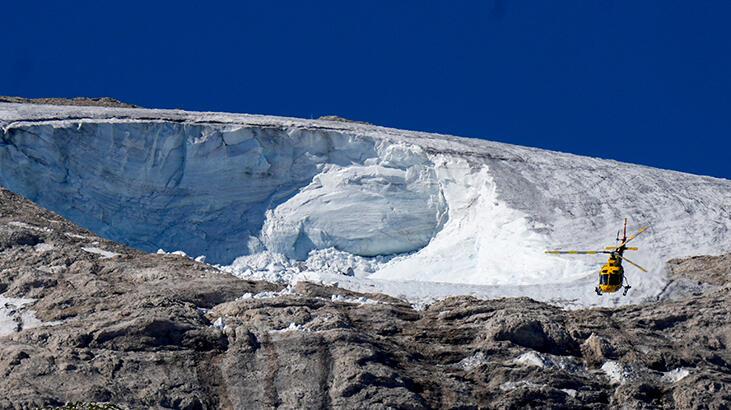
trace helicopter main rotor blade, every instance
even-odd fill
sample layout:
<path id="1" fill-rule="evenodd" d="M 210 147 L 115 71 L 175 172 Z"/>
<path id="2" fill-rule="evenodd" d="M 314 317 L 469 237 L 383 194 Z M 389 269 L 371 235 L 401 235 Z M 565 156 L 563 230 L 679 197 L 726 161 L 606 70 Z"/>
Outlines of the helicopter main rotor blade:
<path id="1" fill-rule="evenodd" d="M 621 247 L 615 246 L 608 246 L 604 249 L 610 251 L 619 249 Z M 625 247 L 624 250 L 627 250 L 636 251 L 640 248 L 636 247 Z"/>
<path id="2" fill-rule="evenodd" d="M 550 254 L 596 254 L 609 253 L 611 252 L 603 251 L 583 251 L 571 250 L 563 251 L 555 250 L 553 251 L 545 251 L 545 253 Z"/>
<path id="3" fill-rule="evenodd" d="M 650 227 L 648 226 L 647 226 L 640 229 L 634 234 L 632 235 L 620 244 L 619 246 L 622 246 L 626 244 L 630 241 L 632 240 L 645 231 Z"/>
<path id="4" fill-rule="evenodd" d="M 617 254 L 616 256 L 620 257 L 622 259 L 632 265 L 644 272 L 648 272 L 646 269 L 639 265 L 635 263 L 623 256 L 621 256 Z"/>

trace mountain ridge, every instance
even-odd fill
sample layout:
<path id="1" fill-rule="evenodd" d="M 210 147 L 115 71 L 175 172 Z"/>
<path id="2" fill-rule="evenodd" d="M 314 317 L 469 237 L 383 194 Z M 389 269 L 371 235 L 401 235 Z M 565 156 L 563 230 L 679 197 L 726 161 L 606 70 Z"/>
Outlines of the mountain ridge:
<path id="1" fill-rule="evenodd" d="M 59 98 L 43 99 L 39 102 L 28 103 L 21 100 L 28 100 L 21 97 L 7 97 L 20 98 L 20 102 L 8 101 L 0 101 L 0 122 L 4 123 L 2 129 L 14 123 L 44 121 L 123 120 L 165 120 L 181 122 L 218 124 L 300 126 L 315 129 L 323 129 L 336 131 L 345 130 L 354 130 L 361 131 L 371 129 L 375 136 L 383 136 L 378 131 L 384 131 L 390 135 L 410 135 L 417 138 L 425 138 L 465 140 L 515 147 L 528 150 L 537 150 L 557 154 L 582 158 L 588 158 L 628 165 L 718 180 L 731 181 L 727 178 L 692 173 L 684 171 L 628 162 L 609 158 L 590 156 L 551 149 L 491 140 L 483 137 L 455 135 L 436 131 L 425 131 L 395 128 L 362 121 L 345 119 L 335 115 L 328 115 L 309 119 L 299 117 L 219 111 L 199 111 L 170 108 L 150 108 L 137 106 L 123 102 L 119 105 L 94 105 L 93 101 L 88 104 L 76 104 L 73 99 Z M 55 107 L 55 109 L 19 110 L 13 107 L 23 105 Z M 56 104 L 44 102 L 46 100 L 66 100 L 69 104 Z M 459 154 L 472 154 L 480 158 L 480 153 L 466 149 Z M 100 97 L 99 100 L 109 99 L 119 101 L 109 97 Z M 146 113 L 155 115 L 140 115 Z M 46 117 L 42 113 L 51 115 Z M 87 97 L 76 97 L 82 99 Z"/>

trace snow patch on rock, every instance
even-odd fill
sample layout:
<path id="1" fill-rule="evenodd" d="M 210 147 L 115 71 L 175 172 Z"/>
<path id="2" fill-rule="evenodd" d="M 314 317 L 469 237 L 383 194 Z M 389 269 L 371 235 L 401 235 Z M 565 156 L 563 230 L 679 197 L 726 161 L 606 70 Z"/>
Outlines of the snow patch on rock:
<path id="1" fill-rule="evenodd" d="M 266 291 L 254 294 L 250 293 L 246 293 L 239 298 L 240 300 L 261 299 L 269 299 L 287 295 L 291 295 L 295 294 L 294 287 L 290 286 L 278 291 Z"/>
<path id="2" fill-rule="evenodd" d="M 536 352 L 531 351 L 523 354 L 515 359 L 515 363 L 531 367 L 540 367 L 538 368 L 554 367 L 554 362 L 547 360 Z"/>
<path id="3" fill-rule="evenodd" d="M 331 302 L 336 302 L 354 304 L 362 305 L 363 304 L 378 304 L 382 302 L 372 299 L 365 297 L 354 297 L 337 294 L 333 294 L 331 297 Z"/>
<path id="4" fill-rule="evenodd" d="M 622 384 L 632 377 L 633 372 L 631 368 L 619 362 L 610 360 L 605 362 L 600 369 L 606 374 L 612 384 Z"/>
<path id="5" fill-rule="evenodd" d="M 308 332 L 308 329 L 307 329 L 302 325 L 291 322 L 288 327 L 280 329 L 277 329 L 269 330 L 269 333 L 275 333 L 300 332 Z"/>
<path id="6" fill-rule="evenodd" d="M 663 372 L 662 379 L 664 382 L 671 383 L 675 383 L 681 380 L 690 375 L 690 370 L 683 368 L 677 368 L 667 372 Z"/>
<path id="7" fill-rule="evenodd" d="M 109 251 L 96 247 L 82 247 L 82 251 L 83 250 L 89 253 L 100 255 L 102 257 L 99 259 L 107 259 L 115 257 L 121 255 L 118 253 Z"/>
<path id="8" fill-rule="evenodd" d="M 49 228 L 43 227 L 38 227 L 28 224 L 24 222 L 14 221 L 12 221 L 7 223 L 7 225 L 18 228 L 28 229 L 40 232 L 51 232 L 53 231 Z"/>
<path id="9" fill-rule="evenodd" d="M 36 318 L 32 310 L 27 309 L 28 305 L 35 301 L 34 299 L 22 298 L 10 298 L 0 295 L 0 337 L 21 331 L 21 330 L 41 326 L 43 322 Z M 49 322 L 48 325 L 53 325 L 60 322 Z"/>
<path id="10" fill-rule="evenodd" d="M 463 359 L 456 364 L 456 367 L 462 368 L 466 371 L 469 371 L 475 368 L 488 363 L 487 356 L 482 352 L 476 352 L 476 353 Z"/>
<path id="11" fill-rule="evenodd" d="M 34 246 L 34 250 L 39 253 L 44 253 L 50 251 L 54 249 L 54 245 L 49 243 L 40 243 Z"/>
<path id="12" fill-rule="evenodd" d="M 513 363 L 524 366 L 532 367 L 536 367 L 544 369 L 552 368 L 556 368 L 576 374 L 577 373 L 584 373 L 588 370 L 572 356 L 559 356 L 541 353 L 534 351 L 527 351 L 512 361 Z"/>
<path id="13" fill-rule="evenodd" d="M 528 381 L 522 380 L 517 382 L 509 381 L 501 384 L 499 387 L 502 391 L 511 391 L 520 388 L 539 389 L 546 386 L 544 385 Z"/>

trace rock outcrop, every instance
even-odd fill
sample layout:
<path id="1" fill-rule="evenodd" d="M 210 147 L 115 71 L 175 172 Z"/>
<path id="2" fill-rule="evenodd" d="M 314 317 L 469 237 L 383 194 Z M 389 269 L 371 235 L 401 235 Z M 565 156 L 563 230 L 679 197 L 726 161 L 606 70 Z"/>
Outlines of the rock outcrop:
<path id="1" fill-rule="evenodd" d="M 26 104 L 61 105 L 84 106 L 116 107 L 121 108 L 137 108 L 137 105 L 126 103 L 116 99 L 108 97 L 102 97 L 92 98 L 86 97 L 64 98 L 28 98 L 12 96 L 0 96 L 0 102 Z"/>
<path id="2" fill-rule="evenodd" d="M 363 294 L 305 282 L 293 287 L 242 280 L 180 255 L 145 253 L 102 239 L 8 191 L 0 189 L 0 323 L 4 332 L 0 340 L 0 409 L 21 409 L 59 406 L 69 402 L 108 402 L 124 408 L 412 408 L 513 408 L 536 407 L 593 408 L 726 408 L 731 400 L 731 298 L 729 294 L 729 255 L 673 262 L 674 276 L 708 284 L 702 291 L 655 303 L 612 309 L 566 310 L 525 298 L 482 300 L 469 297 L 450 297 L 418 311 L 401 299 L 375 294 Z"/>

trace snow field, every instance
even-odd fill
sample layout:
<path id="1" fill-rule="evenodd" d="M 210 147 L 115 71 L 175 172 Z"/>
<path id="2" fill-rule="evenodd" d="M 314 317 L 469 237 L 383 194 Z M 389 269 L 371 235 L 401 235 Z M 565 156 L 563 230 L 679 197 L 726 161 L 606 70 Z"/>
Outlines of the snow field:
<path id="1" fill-rule="evenodd" d="M 671 258 L 731 251 L 731 181 L 498 143 L 348 123 L 243 115 L 156 110 L 0 104 L 0 184 L 106 237 L 153 252 L 159 248 L 179 250 L 188 255 L 206 256 L 208 261 L 242 277 L 287 282 L 306 280 L 333 283 L 358 291 L 381 292 L 408 299 L 418 306 L 449 295 L 469 294 L 480 297 L 527 296 L 571 307 L 636 303 L 654 299 L 667 283 L 663 264 Z M 625 217 L 629 217 L 631 232 L 646 224 L 651 229 L 631 243 L 642 250 L 626 256 L 649 269 L 646 275 L 627 265 L 628 278 L 633 287 L 627 297 L 593 294 L 598 270 L 605 260 L 602 256 L 557 256 L 544 254 L 545 249 L 576 249 L 599 250 L 611 244 Z"/>

